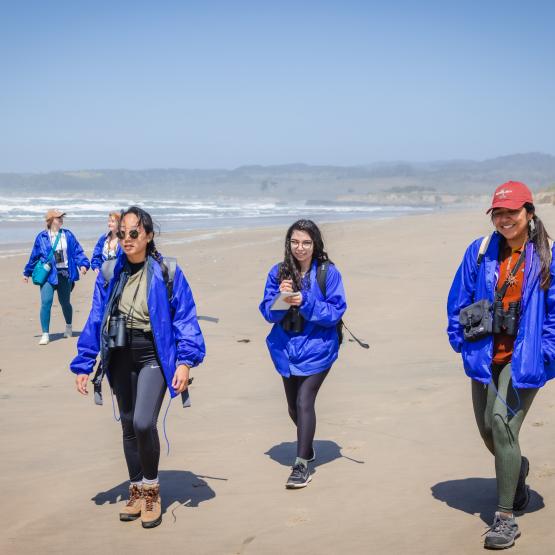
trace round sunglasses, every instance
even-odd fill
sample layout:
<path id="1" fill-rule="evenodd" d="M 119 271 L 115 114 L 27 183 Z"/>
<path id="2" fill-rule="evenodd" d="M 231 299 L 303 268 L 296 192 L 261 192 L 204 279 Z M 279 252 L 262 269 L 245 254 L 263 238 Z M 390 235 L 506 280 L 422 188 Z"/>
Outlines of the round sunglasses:
<path id="1" fill-rule="evenodd" d="M 137 229 L 132 229 L 127 232 L 128 237 L 132 239 L 137 239 L 140 233 L 141 232 Z M 116 235 L 120 240 L 124 240 L 126 236 L 126 232 L 124 231 L 118 230 L 120 231 L 117 231 Z"/>

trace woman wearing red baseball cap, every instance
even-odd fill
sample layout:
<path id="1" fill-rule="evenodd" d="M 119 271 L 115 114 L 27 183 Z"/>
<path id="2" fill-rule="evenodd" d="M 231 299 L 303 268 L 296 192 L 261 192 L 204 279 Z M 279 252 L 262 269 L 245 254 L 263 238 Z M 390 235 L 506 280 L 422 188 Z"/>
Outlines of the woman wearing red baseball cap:
<path id="1" fill-rule="evenodd" d="M 529 469 L 529 460 L 520 453 L 519 431 L 536 394 L 546 381 L 555 377 L 555 287 L 552 248 L 547 231 L 535 212 L 532 194 L 526 185 L 520 182 L 509 181 L 496 188 L 488 213 L 495 229 L 492 235 L 477 239 L 468 247 L 450 290 L 447 304 L 449 341 L 455 351 L 461 353 L 466 374 L 471 378 L 473 407 L 479 431 L 486 446 L 495 458 L 498 501 L 494 521 L 485 537 L 485 548 L 502 549 L 512 546 L 520 534 L 514 515 L 514 511 L 523 511 L 528 505 L 530 494 L 525 482 Z"/>

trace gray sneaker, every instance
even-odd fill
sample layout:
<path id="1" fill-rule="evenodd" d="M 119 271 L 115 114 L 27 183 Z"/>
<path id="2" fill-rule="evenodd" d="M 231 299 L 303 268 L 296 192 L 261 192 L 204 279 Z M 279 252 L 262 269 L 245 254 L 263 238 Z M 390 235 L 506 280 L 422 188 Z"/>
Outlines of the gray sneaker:
<path id="1" fill-rule="evenodd" d="M 484 547 L 488 549 L 503 549 L 508 548 L 514 545 L 516 539 L 520 536 L 520 532 L 518 526 L 514 517 L 509 517 L 496 512 L 493 524 L 491 526 L 485 536 Z"/>
<path id="2" fill-rule="evenodd" d="M 306 487 L 311 480 L 310 472 L 307 465 L 306 468 L 303 464 L 299 463 L 294 466 L 285 486 L 288 489 L 295 489 L 302 488 Z"/>

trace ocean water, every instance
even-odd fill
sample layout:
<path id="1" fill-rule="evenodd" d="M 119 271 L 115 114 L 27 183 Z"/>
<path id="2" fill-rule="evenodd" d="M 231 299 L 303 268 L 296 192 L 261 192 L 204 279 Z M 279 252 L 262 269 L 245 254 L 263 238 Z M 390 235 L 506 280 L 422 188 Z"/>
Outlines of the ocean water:
<path id="1" fill-rule="evenodd" d="M 110 211 L 117 210 L 133 205 L 141 206 L 150 213 L 162 232 L 201 230 L 216 230 L 277 225 L 287 225 L 302 217 L 312 219 L 318 223 L 344 220 L 373 218 L 390 218 L 405 214 L 431 211 L 430 207 L 362 205 L 351 205 L 327 203 L 323 204 L 300 202 L 283 203 L 261 199 L 248 201 L 232 199 L 200 200 L 172 199 L 165 200 L 127 197 L 115 198 L 99 198 L 92 194 L 86 198 L 50 197 L 38 196 L 30 197 L 0 196 L 0 249 L 4 255 L 18 254 L 24 249 L 30 249 L 35 236 L 44 226 L 44 215 L 49 208 L 58 208 L 66 212 L 64 226 L 72 230 L 81 242 L 88 243 L 95 240 L 106 230 L 107 215 Z"/>

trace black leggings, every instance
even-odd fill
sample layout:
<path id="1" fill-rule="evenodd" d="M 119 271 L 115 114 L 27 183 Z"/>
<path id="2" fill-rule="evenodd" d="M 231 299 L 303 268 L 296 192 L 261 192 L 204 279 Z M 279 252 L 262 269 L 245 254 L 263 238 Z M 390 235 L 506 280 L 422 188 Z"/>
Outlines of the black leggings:
<path id="1" fill-rule="evenodd" d="M 114 350 L 109 365 L 112 386 L 117 399 L 123 432 L 123 447 L 129 473 L 130 480 L 136 482 L 144 478 L 151 480 L 157 478 L 160 453 L 160 446 L 157 428 L 157 420 L 166 390 L 166 382 L 156 355 L 150 334 L 134 333 L 128 347 Z"/>
<path id="2" fill-rule="evenodd" d="M 304 459 L 311 458 L 313 442 L 316 426 L 315 402 L 317 394 L 330 369 L 308 376 L 297 376 L 291 375 L 289 378 L 283 377 L 283 381 L 287 400 L 289 415 L 297 427 L 297 456 Z"/>

